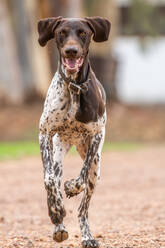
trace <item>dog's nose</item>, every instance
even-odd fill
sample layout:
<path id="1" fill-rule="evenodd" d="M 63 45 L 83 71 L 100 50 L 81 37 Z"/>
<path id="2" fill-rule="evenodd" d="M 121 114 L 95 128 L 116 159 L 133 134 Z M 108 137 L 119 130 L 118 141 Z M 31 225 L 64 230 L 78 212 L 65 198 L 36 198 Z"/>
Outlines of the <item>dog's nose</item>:
<path id="1" fill-rule="evenodd" d="M 67 47 L 65 50 L 65 54 L 68 56 L 76 56 L 78 52 L 78 49 L 77 48 L 72 46 L 73 47 Z"/>

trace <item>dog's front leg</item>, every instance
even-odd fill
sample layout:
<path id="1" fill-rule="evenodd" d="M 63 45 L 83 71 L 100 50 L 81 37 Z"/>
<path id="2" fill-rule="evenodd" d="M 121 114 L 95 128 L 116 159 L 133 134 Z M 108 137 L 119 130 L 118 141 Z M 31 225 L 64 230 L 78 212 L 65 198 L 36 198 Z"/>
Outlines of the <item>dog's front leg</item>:
<path id="1" fill-rule="evenodd" d="M 61 142 L 60 138 L 57 133 L 53 138 L 50 134 L 40 132 L 39 139 L 41 152 L 44 168 L 44 177 L 45 187 L 47 191 L 47 196 L 48 210 L 50 218 L 55 227 L 53 235 L 53 239 L 58 242 L 62 242 L 64 240 L 68 238 L 68 234 L 63 223 L 63 218 L 64 218 L 66 214 L 65 209 L 63 203 L 61 191 L 60 187 L 61 185 L 62 167 L 64 156 L 69 149 L 71 145 Z"/>
<path id="2" fill-rule="evenodd" d="M 71 179 L 71 180 L 65 182 L 64 186 L 65 192 L 67 197 L 72 197 L 82 192 L 85 188 L 87 183 L 89 171 L 95 156 L 97 153 L 97 151 L 101 151 L 99 153 L 99 157 L 101 152 L 103 141 L 104 143 L 104 135 L 105 131 L 103 129 L 102 132 L 99 133 L 90 138 L 90 140 L 87 139 L 87 143 L 78 147 L 77 148 L 78 151 L 83 160 L 85 160 L 81 171 L 79 176 L 75 179 Z M 101 146 L 101 150 L 100 148 Z"/>

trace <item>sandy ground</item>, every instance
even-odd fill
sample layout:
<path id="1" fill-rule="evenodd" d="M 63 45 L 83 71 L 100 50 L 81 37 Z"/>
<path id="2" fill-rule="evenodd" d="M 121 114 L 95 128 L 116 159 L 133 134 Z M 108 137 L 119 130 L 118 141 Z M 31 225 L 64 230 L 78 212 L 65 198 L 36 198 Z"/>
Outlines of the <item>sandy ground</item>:
<path id="1" fill-rule="evenodd" d="M 161 146 L 151 146 L 137 151 L 123 152 L 108 152 L 103 154 L 101 174 L 101 179 L 98 185 L 91 203 L 89 216 L 93 235 L 100 241 L 100 247 L 107 248 L 131 248 L 135 247 L 156 248 L 165 248 L 165 147 Z M 61 244 L 56 244 L 52 239 L 52 225 L 47 215 L 46 194 L 43 184 L 43 175 L 42 166 L 40 158 L 28 158 L 16 161 L 0 162 L 0 248 L 50 248 L 61 247 L 65 248 L 72 247 L 80 247 L 80 233 L 77 218 L 77 209 L 82 196 L 80 195 L 75 198 L 69 199 L 64 198 L 67 214 L 65 221 L 66 226 L 69 232 L 69 239 Z M 64 180 L 72 178 L 77 175 L 81 167 L 81 159 L 77 156 L 68 156 L 65 161 L 64 170 Z"/>

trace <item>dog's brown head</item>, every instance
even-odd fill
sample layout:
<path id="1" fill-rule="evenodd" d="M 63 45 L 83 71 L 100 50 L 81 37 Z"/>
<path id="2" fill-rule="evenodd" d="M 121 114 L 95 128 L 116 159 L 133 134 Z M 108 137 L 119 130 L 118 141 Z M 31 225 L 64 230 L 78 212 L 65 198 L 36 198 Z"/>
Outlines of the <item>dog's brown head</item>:
<path id="1" fill-rule="evenodd" d="M 99 17 L 74 18 L 69 18 L 55 17 L 51 18 L 43 19 L 38 22 L 38 27 L 39 37 L 38 41 L 41 46 L 45 46 L 47 42 L 51 39 L 55 38 L 55 39 L 60 55 L 61 62 L 68 74 L 77 73 L 83 64 L 84 60 L 88 54 L 88 50 L 92 35 L 93 35 L 93 40 L 97 42 L 102 42 L 108 40 L 111 24 L 107 19 Z"/>

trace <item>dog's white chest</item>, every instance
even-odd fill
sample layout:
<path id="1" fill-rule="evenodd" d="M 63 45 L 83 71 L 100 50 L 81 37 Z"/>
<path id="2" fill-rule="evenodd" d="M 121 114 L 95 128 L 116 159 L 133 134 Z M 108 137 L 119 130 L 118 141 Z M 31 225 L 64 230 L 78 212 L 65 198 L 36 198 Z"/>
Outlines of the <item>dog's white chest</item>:
<path id="1" fill-rule="evenodd" d="M 63 81 L 58 73 L 56 73 L 52 81 L 48 91 L 44 106 L 44 110 L 41 117 L 40 122 L 40 130 L 48 132 L 53 134 L 58 133 L 63 140 L 72 144 L 79 143 L 86 139 L 86 137 L 94 132 L 101 127 L 104 123 L 105 116 L 100 120 L 98 122 L 86 124 L 76 121 L 75 116 L 78 106 L 74 100 L 74 96 L 69 92 L 67 84 Z"/>
<path id="2" fill-rule="evenodd" d="M 67 88 L 68 87 L 66 83 L 61 79 L 58 73 L 56 73 L 48 90 L 48 91 L 44 106 L 44 110 L 41 117 L 40 122 L 40 129 L 55 133 L 58 132 L 61 137 L 66 139 L 68 142 L 68 139 L 73 140 L 75 140 L 82 137 L 82 133 L 84 133 L 83 136 L 89 132 L 84 132 L 84 124 L 80 123 L 75 120 L 75 114 L 77 110 L 77 105 L 73 100 L 71 95 Z"/>

